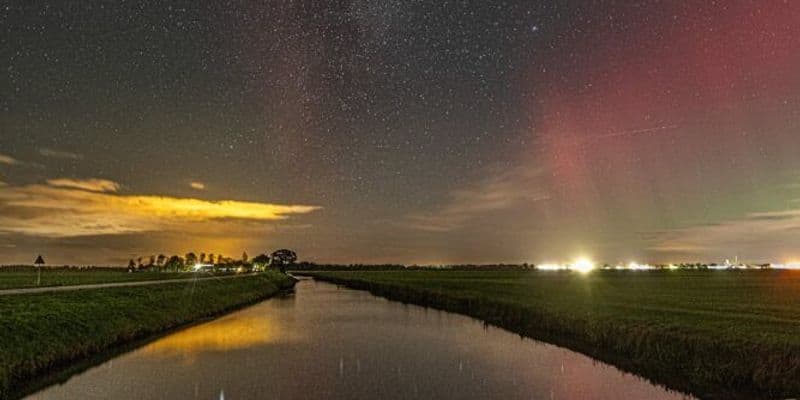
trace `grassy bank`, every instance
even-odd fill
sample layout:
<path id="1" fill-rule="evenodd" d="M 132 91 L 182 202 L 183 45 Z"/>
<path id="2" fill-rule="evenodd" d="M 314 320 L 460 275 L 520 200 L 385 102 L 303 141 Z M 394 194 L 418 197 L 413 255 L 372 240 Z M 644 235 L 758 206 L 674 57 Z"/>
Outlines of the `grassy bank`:
<path id="1" fill-rule="evenodd" d="M 674 271 L 642 272 L 598 271 L 585 275 L 577 273 L 541 272 L 400 271 L 396 272 L 334 272 L 310 273 L 317 278 L 402 301 L 439 308 L 472 316 L 521 334 L 569 347 L 674 388 L 710 398 L 792 397 L 800 394 L 800 273 L 789 271 L 758 271 L 736 272 L 708 271 Z"/>
<path id="2" fill-rule="evenodd" d="M 69 268 L 43 268 L 39 276 L 35 268 L 0 268 L 0 290 L 5 289 L 17 288 L 59 286 L 140 281 L 147 281 L 154 280 L 192 278 L 196 276 L 213 276 L 207 273 L 201 274 L 171 272 L 149 272 L 129 273 L 123 269 L 116 270 L 112 269 L 92 269 L 84 270 Z M 39 285 L 36 284 L 39 277 Z"/>
<path id="3" fill-rule="evenodd" d="M 146 337 L 202 318 L 207 317 L 269 297 L 281 289 L 291 287 L 294 282 L 290 277 L 276 273 L 264 273 L 253 277 L 168 284 L 144 287 L 129 287 L 68 292 L 4 296 L 0 301 L 0 399 L 15 396 L 20 384 L 50 370 L 104 351 L 121 344 Z"/>

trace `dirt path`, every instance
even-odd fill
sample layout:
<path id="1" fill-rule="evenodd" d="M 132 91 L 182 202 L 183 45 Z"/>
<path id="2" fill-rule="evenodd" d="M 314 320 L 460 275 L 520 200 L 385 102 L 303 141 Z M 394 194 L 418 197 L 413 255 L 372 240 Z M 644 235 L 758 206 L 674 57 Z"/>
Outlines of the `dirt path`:
<path id="1" fill-rule="evenodd" d="M 185 282 L 192 282 L 216 279 L 216 280 L 229 279 L 253 276 L 257 274 L 239 274 L 235 275 L 216 276 L 197 278 L 188 278 L 157 280 L 143 281 L 121 282 L 90 284 L 71 285 L 28 288 L 21 288 L 0 290 L 0 296 L 5 295 L 30 294 L 91 289 L 138 286 L 157 285 L 161 284 Z"/>

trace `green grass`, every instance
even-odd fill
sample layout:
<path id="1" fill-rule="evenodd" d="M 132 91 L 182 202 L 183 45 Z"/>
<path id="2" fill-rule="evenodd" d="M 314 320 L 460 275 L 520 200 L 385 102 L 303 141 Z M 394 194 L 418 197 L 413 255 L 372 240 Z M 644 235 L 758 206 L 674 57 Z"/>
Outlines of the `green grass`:
<path id="1" fill-rule="evenodd" d="M 589 274 L 545 272 L 400 271 L 396 272 L 336 272 L 310 273 L 317 277 L 398 300 L 440 308 L 473 316 L 516 332 L 575 349 L 672 387 L 705 397 L 800 396 L 800 271 L 666 271 L 650 272 L 596 271 Z"/>
<path id="2" fill-rule="evenodd" d="M 124 270 L 115 271 L 107 269 L 93 270 L 84 270 L 58 268 L 54 269 L 42 269 L 40 286 L 58 286 L 88 284 L 155 280 L 170 279 L 191 278 L 195 275 L 191 273 L 163 272 L 152 272 L 128 273 Z M 0 290 L 14 288 L 37 287 L 37 272 L 32 268 L 7 270 L 0 269 Z"/>
<path id="3" fill-rule="evenodd" d="M 0 296 L 0 393 L 0 398 L 15 397 L 20 386 L 36 376 L 134 340 L 140 339 L 195 320 L 217 314 L 274 295 L 279 289 L 293 286 L 293 279 L 278 273 L 270 272 L 251 277 L 232 279 L 174 283 L 153 286 L 98 289 L 65 292 Z"/>

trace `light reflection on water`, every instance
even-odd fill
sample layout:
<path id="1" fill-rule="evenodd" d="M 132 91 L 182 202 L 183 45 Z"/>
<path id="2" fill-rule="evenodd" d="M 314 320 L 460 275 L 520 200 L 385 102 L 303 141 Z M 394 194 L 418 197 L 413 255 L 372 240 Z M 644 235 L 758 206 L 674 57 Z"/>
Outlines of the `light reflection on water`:
<path id="1" fill-rule="evenodd" d="M 52 386 L 30 397 L 37 399 L 281 399 L 313 398 L 322 399 L 481 398 L 524 399 L 678 399 L 687 397 L 650 384 L 641 379 L 571 351 L 520 337 L 466 317 L 388 301 L 363 292 L 337 288 L 333 285 L 305 280 L 299 283 L 294 296 L 266 301 L 218 319 L 181 330 L 79 374 L 61 385 Z"/>
<path id="2" fill-rule="evenodd" d="M 135 355 L 143 357 L 182 357 L 193 361 L 199 353 L 208 352 L 222 352 L 256 347 L 276 343 L 286 343 L 300 340 L 300 337 L 286 337 L 281 334 L 286 331 L 280 325 L 280 321 L 275 320 L 274 316 L 259 312 L 258 308 L 249 308 L 233 315 L 229 315 L 213 321 L 188 328 L 155 341 L 141 348 Z"/>

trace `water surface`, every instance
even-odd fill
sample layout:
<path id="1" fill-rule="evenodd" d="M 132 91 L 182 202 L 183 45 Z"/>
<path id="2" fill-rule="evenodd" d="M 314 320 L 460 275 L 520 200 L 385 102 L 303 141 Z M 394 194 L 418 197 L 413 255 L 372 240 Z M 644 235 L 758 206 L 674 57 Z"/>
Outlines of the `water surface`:
<path id="1" fill-rule="evenodd" d="M 505 399 L 684 399 L 689 397 L 663 388 L 572 351 L 528 339 L 463 316 L 389 301 L 364 292 L 340 288 L 328 283 L 303 280 L 297 284 L 295 295 L 269 300 L 214 320 L 177 331 L 74 376 L 65 383 L 47 388 L 29 397 L 33 399 L 300 399 L 404 399 L 408 398 Z"/>

